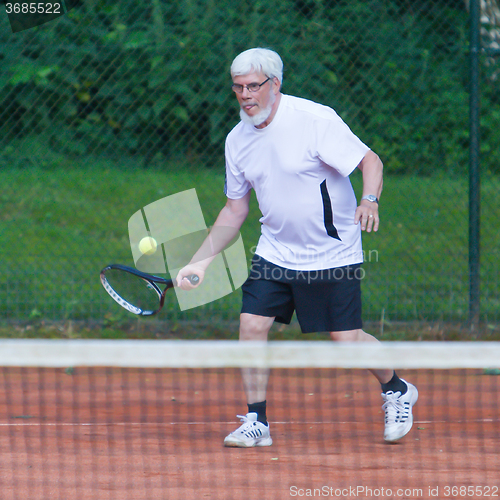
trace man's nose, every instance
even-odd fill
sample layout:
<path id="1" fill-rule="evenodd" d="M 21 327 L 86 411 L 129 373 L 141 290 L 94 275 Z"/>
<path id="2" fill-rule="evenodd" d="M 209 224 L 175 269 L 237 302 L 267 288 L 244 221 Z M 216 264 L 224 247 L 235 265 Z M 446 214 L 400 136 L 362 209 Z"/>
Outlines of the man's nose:
<path id="1" fill-rule="evenodd" d="M 247 99 L 251 97 L 251 93 L 246 86 L 244 86 L 241 94 L 242 96 L 242 98 Z"/>

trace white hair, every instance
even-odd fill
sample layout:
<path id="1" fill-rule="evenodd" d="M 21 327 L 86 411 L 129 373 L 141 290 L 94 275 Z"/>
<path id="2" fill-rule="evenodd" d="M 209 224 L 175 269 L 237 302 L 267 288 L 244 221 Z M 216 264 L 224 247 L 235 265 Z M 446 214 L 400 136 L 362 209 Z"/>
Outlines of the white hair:
<path id="1" fill-rule="evenodd" d="M 231 67 L 231 77 L 246 75 L 254 72 L 258 73 L 262 73 L 272 79 L 276 77 L 282 84 L 283 74 L 283 63 L 279 55 L 274 50 L 263 48 L 253 48 L 240 53 L 233 61 Z"/>

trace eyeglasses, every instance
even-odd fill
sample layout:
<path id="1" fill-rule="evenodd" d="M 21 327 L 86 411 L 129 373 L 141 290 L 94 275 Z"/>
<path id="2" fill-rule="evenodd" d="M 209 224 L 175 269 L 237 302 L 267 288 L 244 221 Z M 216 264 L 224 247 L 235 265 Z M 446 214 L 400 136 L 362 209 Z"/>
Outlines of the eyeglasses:
<path id="1" fill-rule="evenodd" d="M 261 87 L 271 79 L 269 76 L 265 81 L 260 84 L 256 83 L 250 83 L 249 85 L 233 84 L 232 84 L 231 88 L 234 92 L 238 93 L 242 93 L 245 87 L 247 88 L 249 92 L 255 92 L 259 91 Z"/>

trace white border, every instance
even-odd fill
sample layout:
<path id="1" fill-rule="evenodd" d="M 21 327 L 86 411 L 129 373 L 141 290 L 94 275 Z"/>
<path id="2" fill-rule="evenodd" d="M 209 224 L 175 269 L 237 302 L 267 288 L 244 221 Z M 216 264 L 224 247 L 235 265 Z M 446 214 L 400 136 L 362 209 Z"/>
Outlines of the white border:
<path id="1" fill-rule="evenodd" d="M 382 368 L 417 369 L 433 368 L 440 369 L 463 368 L 500 368 L 500 342 L 411 342 L 343 343 L 328 341 L 287 341 L 255 342 L 188 340 L 90 340 L 0 339 L 0 366 L 53 367 L 94 366 L 158 368 L 178 367 L 199 368 L 226 367 L 259 367 L 282 368 L 292 367 L 333 368 Z"/>

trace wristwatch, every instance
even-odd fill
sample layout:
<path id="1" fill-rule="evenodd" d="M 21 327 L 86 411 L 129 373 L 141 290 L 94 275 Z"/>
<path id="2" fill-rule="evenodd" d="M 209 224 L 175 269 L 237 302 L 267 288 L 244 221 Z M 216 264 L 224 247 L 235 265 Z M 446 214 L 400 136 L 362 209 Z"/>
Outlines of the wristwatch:
<path id="1" fill-rule="evenodd" d="M 378 198 L 374 195 L 369 194 L 371 195 L 362 196 L 361 200 L 367 200 L 371 202 L 374 202 L 378 204 Z"/>

